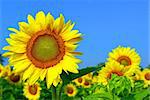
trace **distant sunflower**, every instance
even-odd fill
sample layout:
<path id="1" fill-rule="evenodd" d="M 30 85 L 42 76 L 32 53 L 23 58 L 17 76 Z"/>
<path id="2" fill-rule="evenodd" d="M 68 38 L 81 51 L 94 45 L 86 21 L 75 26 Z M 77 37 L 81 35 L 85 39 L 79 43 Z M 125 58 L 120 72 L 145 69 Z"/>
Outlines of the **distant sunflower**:
<path id="1" fill-rule="evenodd" d="M 88 80 L 86 78 L 82 86 L 85 88 L 90 88 L 92 83 L 91 80 Z"/>
<path id="2" fill-rule="evenodd" d="M 7 65 L 3 67 L 2 76 L 6 78 L 7 77 L 11 74 L 11 70 L 10 65 Z"/>
<path id="3" fill-rule="evenodd" d="M 51 14 L 49 13 L 46 15 L 41 11 L 36 14 L 35 20 L 31 15 L 28 15 L 28 23 L 24 22 L 20 22 L 19 25 L 20 30 L 17 30 L 13 28 L 9 28 L 10 31 L 14 32 L 14 34 L 10 34 L 10 38 L 6 39 L 10 46 L 6 46 L 2 49 L 10 51 L 2 55 L 10 58 L 9 60 L 10 64 L 14 66 L 15 73 L 16 72 L 23 72 L 23 80 L 29 79 L 29 83 L 34 84 L 39 78 L 43 81 L 46 76 L 47 85 L 48 89 L 56 78 L 57 79 L 62 72 L 63 69 L 65 72 L 70 71 L 68 72 L 78 73 L 78 69 L 77 71 L 78 65 L 76 65 L 82 61 L 76 58 L 75 59 L 75 55 L 79 55 L 82 53 L 78 52 L 74 52 L 78 45 L 78 42 L 83 39 L 81 38 L 82 34 L 77 30 L 72 30 L 74 26 L 75 25 L 71 23 L 71 21 L 66 22 L 65 24 L 64 18 L 62 14 L 55 20 Z"/>
<path id="4" fill-rule="evenodd" d="M 107 62 L 105 66 L 105 67 L 102 68 L 99 72 L 98 78 L 98 82 L 102 83 L 103 85 L 107 85 L 109 79 L 111 79 L 112 74 L 115 74 L 119 76 L 126 76 L 127 75 L 124 71 L 124 66 L 119 64 L 118 62 L 112 61 L 111 62 Z"/>
<path id="5" fill-rule="evenodd" d="M 150 69 L 145 68 L 141 73 L 140 76 L 140 80 L 143 80 L 145 84 L 144 87 L 146 87 L 150 86 Z"/>
<path id="6" fill-rule="evenodd" d="M 138 69 L 139 67 L 141 58 L 140 57 L 136 52 L 135 49 L 131 49 L 130 47 L 124 47 L 120 46 L 118 47 L 113 50 L 111 50 L 113 51 L 109 53 L 109 56 L 108 61 L 110 61 L 114 60 L 118 62 L 125 67 L 126 70 L 130 70 L 134 71 L 134 69 Z"/>
<path id="7" fill-rule="evenodd" d="M 94 73 L 89 73 L 83 76 L 82 77 L 88 80 L 92 80 L 93 74 Z"/>
<path id="8" fill-rule="evenodd" d="M 7 79 L 8 79 L 8 80 L 11 84 L 15 84 L 16 85 L 22 82 L 21 77 L 22 79 L 22 75 L 20 74 L 15 73 L 12 71 L 10 75 L 9 75 Z"/>
<path id="9" fill-rule="evenodd" d="M 40 92 L 41 88 L 39 84 L 38 83 L 32 84 L 34 85 L 30 85 L 27 83 L 26 82 L 23 90 L 24 92 L 24 96 L 30 100 L 36 100 L 40 98 Z"/>
<path id="10" fill-rule="evenodd" d="M 82 86 L 85 80 L 83 77 L 80 77 L 76 79 L 72 82 L 75 82 L 77 86 Z"/>
<path id="11" fill-rule="evenodd" d="M 72 84 L 68 84 L 65 88 L 65 92 L 69 97 L 73 97 L 77 94 L 77 90 L 76 86 Z"/>

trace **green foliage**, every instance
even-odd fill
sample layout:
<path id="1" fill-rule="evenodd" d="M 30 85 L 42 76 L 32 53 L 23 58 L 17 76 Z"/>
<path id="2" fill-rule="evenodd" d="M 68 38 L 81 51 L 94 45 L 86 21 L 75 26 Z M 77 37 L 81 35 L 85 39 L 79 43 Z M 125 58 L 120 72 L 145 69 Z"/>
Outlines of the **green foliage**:
<path id="1" fill-rule="evenodd" d="M 26 100 L 24 96 L 23 95 L 23 88 L 22 84 L 15 84 L 17 85 L 9 83 L 8 81 L 2 78 L 0 78 L 0 100 L 16 100 L 17 99 Z"/>

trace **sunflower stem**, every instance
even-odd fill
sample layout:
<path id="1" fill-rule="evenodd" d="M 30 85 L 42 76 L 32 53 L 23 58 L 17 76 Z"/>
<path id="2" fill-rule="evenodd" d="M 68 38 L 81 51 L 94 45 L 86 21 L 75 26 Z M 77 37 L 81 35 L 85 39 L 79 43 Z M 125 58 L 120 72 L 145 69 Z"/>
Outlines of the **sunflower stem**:
<path id="1" fill-rule="evenodd" d="M 61 100 L 62 92 L 64 84 L 62 83 L 63 84 L 59 84 L 61 85 L 59 89 L 58 96 L 58 100 Z"/>
<path id="2" fill-rule="evenodd" d="M 57 94 L 56 87 L 52 85 L 52 100 L 59 100 L 57 98 Z"/>

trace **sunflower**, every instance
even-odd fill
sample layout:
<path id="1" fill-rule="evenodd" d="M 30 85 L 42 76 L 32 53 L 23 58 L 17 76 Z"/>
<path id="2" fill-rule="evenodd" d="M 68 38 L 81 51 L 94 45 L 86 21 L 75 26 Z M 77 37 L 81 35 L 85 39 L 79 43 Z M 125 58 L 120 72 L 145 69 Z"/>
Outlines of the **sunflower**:
<path id="1" fill-rule="evenodd" d="M 22 82 L 22 78 L 21 80 L 22 76 L 22 75 L 18 73 L 14 73 L 12 70 L 11 74 L 7 77 L 7 79 L 11 84 L 15 84 L 16 85 Z"/>
<path id="2" fill-rule="evenodd" d="M 2 73 L 2 77 L 5 77 L 6 78 L 10 75 L 11 71 L 10 65 L 7 65 L 3 67 Z"/>
<path id="3" fill-rule="evenodd" d="M 124 66 L 119 64 L 118 62 L 112 61 L 111 62 L 107 62 L 105 66 L 105 67 L 102 68 L 99 72 L 98 78 L 98 82 L 104 84 L 102 85 L 107 85 L 109 79 L 111 79 L 112 74 L 115 74 L 119 76 L 126 76 L 127 75 L 124 71 Z"/>
<path id="4" fill-rule="evenodd" d="M 146 87 L 150 86 L 150 69 L 146 68 L 141 72 L 140 76 L 140 80 L 143 80 L 145 85 L 143 86 Z"/>
<path id="5" fill-rule="evenodd" d="M 77 88 L 72 84 L 68 84 L 65 88 L 65 93 L 70 97 L 74 97 L 77 93 Z"/>
<path id="6" fill-rule="evenodd" d="M 75 82 L 76 85 L 78 86 L 82 86 L 85 80 L 83 77 L 80 77 L 72 81 Z"/>
<path id="7" fill-rule="evenodd" d="M 74 73 L 78 73 L 78 65 L 81 61 L 74 56 L 82 54 L 80 52 L 76 52 L 74 51 L 77 47 L 82 35 L 78 30 L 73 30 L 74 25 L 70 20 L 66 23 L 65 24 L 64 18 L 62 14 L 55 20 L 51 14 L 49 13 L 46 15 L 41 11 L 37 13 L 35 18 L 34 18 L 30 15 L 28 15 L 28 23 L 24 22 L 19 22 L 19 30 L 12 28 L 8 29 L 14 33 L 9 35 L 11 37 L 6 39 L 7 41 L 10 45 L 3 48 L 4 50 L 8 50 L 8 52 L 4 53 L 3 56 L 8 57 L 9 57 L 9 63 L 14 66 L 14 71 L 18 73 L 18 72 L 22 72 L 23 74 L 23 80 L 27 80 L 28 79 L 30 84 L 34 84 L 38 79 L 44 80 L 45 77 L 47 82 L 47 87 L 49 88 L 54 81 L 56 79 L 59 77 L 63 69 L 66 73 L 68 71 Z"/>
<path id="8" fill-rule="evenodd" d="M 82 86 L 85 88 L 90 88 L 92 83 L 91 80 L 88 80 L 86 78 Z"/>
<path id="9" fill-rule="evenodd" d="M 89 73 L 83 76 L 82 77 L 88 80 L 92 80 L 93 74 L 94 73 Z"/>
<path id="10" fill-rule="evenodd" d="M 134 71 L 134 69 L 139 69 L 140 61 L 141 60 L 140 56 L 136 53 L 135 49 L 131 49 L 130 47 L 125 47 L 119 46 L 113 50 L 111 50 L 113 51 L 109 53 L 109 56 L 108 61 L 110 61 L 114 60 L 118 62 L 125 67 L 126 70 Z"/>
<path id="11" fill-rule="evenodd" d="M 24 84 L 24 89 L 23 90 L 24 92 L 24 96 L 30 100 L 35 100 L 39 99 L 40 95 L 40 92 L 41 88 L 39 84 L 40 83 L 37 83 L 30 85 L 27 83 Z"/>

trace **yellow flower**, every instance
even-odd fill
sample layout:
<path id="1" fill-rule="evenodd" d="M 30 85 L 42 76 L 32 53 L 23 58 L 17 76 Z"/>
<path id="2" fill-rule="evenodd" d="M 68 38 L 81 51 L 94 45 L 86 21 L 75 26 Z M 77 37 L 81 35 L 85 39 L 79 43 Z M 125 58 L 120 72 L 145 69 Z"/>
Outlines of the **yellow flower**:
<path id="1" fill-rule="evenodd" d="M 150 86 L 150 69 L 146 68 L 141 72 L 140 76 L 140 80 L 143 80 L 145 85 L 143 86 L 146 87 Z"/>
<path id="2" fill-rule="evenodd" d="M 37 83 L 36 83 L 32 85 L 27 84 L 29 83 L 25 83 L 23 91 L 24 92 L 24 96 L 30 100 L 36 100 L 40 98 L 40 92 L 41 88 L 39 84 Z"/>
<path id="3" fill-rule="evenodd" d="M 105 67 L 102 68 L 99 72 L 98 78 L 98 82 L 104 84 L 102 85 L 107 85 L 109 79 L 111 79 L 112 74 L 115 74 L 119 76 L 126 76 L 127 75 L 124 71 L 124 66 L 119 64 L 118 62 L 112 61 L 111 62 L 107 62 L 105 66 Z"/>
<path id="4" fill-rule="evenodd" d="M 88 80 L 86 78 L 82 86 L 85 88 L 90 88 L 92 83 L 91 80 Z"/>
<path id="5" fill-rule="evenodd" d="M 130 47 L 124 47 L 120 46 L 118 47 L 113 50 L 111 50 L 113 51 L 109 53 L 109 56 L 108 61 L 110 61 L 114 60 L 118 62 L 125 67 L 125 71 L 126 70 L 134 71 L 134 69 L 138 69 L 139 67 L 141 58 L 140 57 L 136 52 L 135 49 L 131 49 Z"/>
<path id="6" fill-rule="evenodd" d="M 14 66 L 14 71 L 18 73 L 18 72 L 22 72 L 23 74 L 23 80 L 29 79 L 29 84 L 33 84 L 39 79 L 44 80 L 45 76 L 46 77 L 47 85 L 48 89 L 54 81 L 56 79 L 59 77 L 63 69 L 65 72 L 70 71 L 68 72 L 78 73 L 78 63 L 82 62 L 74 56 L 82 54 L 78 52 L 74 52 L 78 45 L 78 43 L 82 38 L 81 39 L 82 34 L 77 30 L 72 30 L 74 26 L 75 25 L 71 23 L 71 21 L 66 22 L 65 24 L 64 18 L 62 14 L 55 20 L 51 14 L 49 13 L 46 15 L 41 11 L 37 13 L 35 18 L 34 18 L 30 15 L 28 15 L 28 23 L 24 22 L 19 22 L 19 30 L 17 30 L 13 28 L 9 28 L 10 31 L 14 32 L 14 34 L 10 34 L 10 38 L 6 39 L 10 46 L 7 46 L 2 49 L 10 51 L 3 54 L 4 55 L 2 56 L 9 57 L 9 63 Z"/>
<path id="7" fill-rule="evenodd" d="M 22 75 L 18 73 L 14 73 L 12 70 L 11 74 L 7 77 L 7 79 L 11 84 L 15 84 L 16 85 L 22 82 L 22 78 L 21 80 L 22 76 Z"/>
<path id="8" fill-rule="evenodd" d="M 88 80 L 92 80 L 93 74 L 94 73 L 89 73 L 83 76 L 82 77 Z"/>
<path id="9" fill-rule="evenodd" d="M 2 76 L 6 78 L 7 77 L 10 75 L 11 71 L 10 65 L 5 65 L 7 66 L 3 67 L 2 74 Z"/>
<path id="10" fill-rule="evenodd" d="M 77 93 L 77 88 L 72 84 L 68 84 L 65 88 L 65 93 L 70 97 L 74 97 Z"/>
<path id="11" fill-rule="evenodd" d="M 75 82 L 77 86 L 82 86 L 85 80 L 83 77 L 81 77 L 76 79 L 72 82 Z"/>

